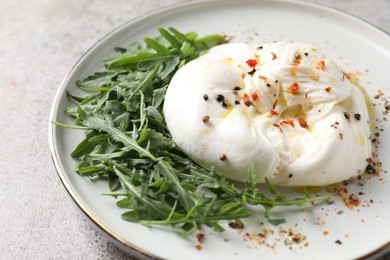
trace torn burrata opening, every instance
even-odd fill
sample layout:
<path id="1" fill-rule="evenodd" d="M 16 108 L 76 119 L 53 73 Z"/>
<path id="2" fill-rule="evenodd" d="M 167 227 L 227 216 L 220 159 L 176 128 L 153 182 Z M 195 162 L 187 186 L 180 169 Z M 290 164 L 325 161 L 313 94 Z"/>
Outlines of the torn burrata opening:
<path id="1" fill-rule="evenodd" d="M 369 117 L 364 96 L 358 88 L 350 83 L 341 70 L 331 59 L 312 45 L 295 43 L 279 43 L 265 44 L 261 46 L 242 43 L 231 43 L 214 47 L 206 54 L 190 62 L 177 71 L 169 85 L 164 102 L 164 112 L 166 123 L 176 145 L 193 160 L 207 169 L 215 168 L 216 172 L 236 181 L 246 181 L 248 177 L 248 167 L 253 161 L 258 183 L 263 183 L 266 177 L 273 183 L 280 186 L 325 185 L 339 182 L 362 173 L 367 165 L 366 159 L 371 156 L 370 128 Z"/>

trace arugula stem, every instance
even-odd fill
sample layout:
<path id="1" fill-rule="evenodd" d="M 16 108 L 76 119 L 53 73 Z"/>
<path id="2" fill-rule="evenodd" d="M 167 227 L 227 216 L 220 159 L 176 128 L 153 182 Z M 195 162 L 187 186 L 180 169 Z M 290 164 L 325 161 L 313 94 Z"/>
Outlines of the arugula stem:
<path id="1" fill-rule="evenodd" d="M 90 128 L 81 126 L 71 125 L 64 124 L 59 122 L 51 121 L 52 124 L 66 128 L 70 129 L 85 130 L 90 130 Z"/>
<path id="2" fill-rule="evenodd" d="M 276 206 L 283 206 L 300 205 L 318 201 L 322 202 L 323 201 L 328 201 L 332 198 L 330 196 L 324 195 L 325 196 L 320 196 L 309 198 L 303 198 L 305 199 L 299 198 L 288 200 L 284 200 L 280 201 L 272 199 L 267 198 L 265 199 L 259 199 L 247 198 L 248 203 L 252 205 L 267 205 L 275 207 Z"/>
<path id="3" fill-rule="evenodd" d="M 221 215 L 211 215 L 206 217 L 202 216 L 197 216 L 189 218 L 185 217 L 177 219 L 165 220 L 148 220 L 139 222 L 145 225 L 172 225 L 184 223 L 192 223 L 193 221 L 202 223 L 218 221 L 225 220 L 234 220 L 248 217 L 252 214 L 248 212 L 244 212 L 240 214 L 229 215 L 225 214 Z"/>
<path id="4" fill-rule="evenodd" d="M 137 93 L 148 84 L 150 83 L 157 73 L 158 70 L 160 66 L 160 64 L 156 64 L 156 65 L 148 74 L 145 78 L 131 94 L 127 97 L 129 100 Z"/>

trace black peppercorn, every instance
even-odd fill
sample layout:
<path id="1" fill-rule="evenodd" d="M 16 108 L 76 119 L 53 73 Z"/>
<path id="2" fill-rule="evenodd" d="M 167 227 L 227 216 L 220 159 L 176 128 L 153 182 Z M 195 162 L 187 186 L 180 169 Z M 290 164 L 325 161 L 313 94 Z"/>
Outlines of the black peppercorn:
<path id="1" fill-rule="evenodd" d="M 242 229 L 244 228 L 244 224 L 239 220 L 237 220 L 233 222 L 229 222 L 228 226 L 229 224 L 229 228 L 230 227 L 234 229 Z"/>
<path id="2" fill-rule="evenodd" d="M 254 68 L 249 72 L 247 73 L 250 75 L 251 75 L 255 73 L 256 71 L 256 69 Z"/>
<path id="3" fill-rule="evenodd" d="M 368 164 L 365 171 L 370 174 L 375 174 L 376 172 L 376 170 L 373 166 L 369 164 L 369 166 Z"/>
<path id="4" fill-rule="evenodd" d="M 218 102 L 222 102 L 225 98 L 223 95 L 219 94 L 218 94 L 216 98 L 216 99 Z"/>
<path id="5" fill-rule="evenodd" d="M 359 114 L 355 114 L 354 116 L 356 120 L 360 120 L 361 119 L 361 115 Z"/>

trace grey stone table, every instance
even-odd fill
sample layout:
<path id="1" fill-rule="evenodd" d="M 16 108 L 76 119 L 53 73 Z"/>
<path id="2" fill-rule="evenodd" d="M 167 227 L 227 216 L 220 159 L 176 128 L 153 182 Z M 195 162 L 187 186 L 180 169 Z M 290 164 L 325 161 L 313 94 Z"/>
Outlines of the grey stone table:
<path id="1" fill-rule="evenodd" d="M 118 0 L 114 1 L 72 0 L 0 0 L 0 7 L 0 178 L 0 259 L 132 259 L 132 257 L 121 251 L 95 231 L 89 221 L 72 200 L 60 181 L 51 162 L 47 139 L 47 129 L 50 107 L 60 82 L 73 64 L 90 46 L 114 28 L 135 17 L 164 6 L 180 2 L 182 0 Z M 390 33 L 390 0 L 314 0 L 319 3 L 340 9 L 369 21 Z M 381 259 L 390 259 L 389 255 Z"/>

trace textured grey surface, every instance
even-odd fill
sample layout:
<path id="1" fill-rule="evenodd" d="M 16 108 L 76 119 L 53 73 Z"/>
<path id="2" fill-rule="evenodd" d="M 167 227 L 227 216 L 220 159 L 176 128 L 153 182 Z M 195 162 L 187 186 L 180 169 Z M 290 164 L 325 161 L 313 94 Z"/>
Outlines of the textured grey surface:
<path id="1" fill-rule="evenodd" d="M 178 0 L 119 0 L 115 1 L 61 0 L 0 0 L 0 168 L 0 259 L 133 259 L 104 238 L 94 228 L 72 200 L 61 183 L 52 165 L 47 142 L 47 128 L 50 108 L 57 88 L 69 69 L 90 46 L 113 29 L 131 19 L 155 9 L 182 1 Z M 316 0 L 315 2 L 334 7 L 362 18 L 390 33 L 390 0 L 350 0 L 346 1 L 332 0 Z"/>

